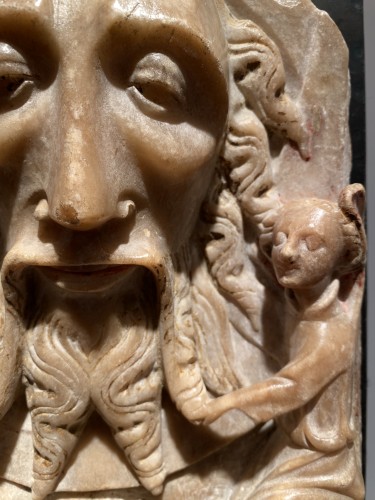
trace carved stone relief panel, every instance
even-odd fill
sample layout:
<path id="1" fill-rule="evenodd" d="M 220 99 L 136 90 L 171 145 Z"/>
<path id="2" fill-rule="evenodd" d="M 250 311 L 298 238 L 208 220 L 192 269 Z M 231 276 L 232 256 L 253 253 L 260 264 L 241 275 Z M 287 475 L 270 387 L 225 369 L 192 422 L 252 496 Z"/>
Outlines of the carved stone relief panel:
<path id="1" fill-rule="evenodd" d="M 306 0 L 0 0 L 0 463 L 0 497 L 7 499 L 213 499 L 363 499 L 364 491 L 360 459 L 359 324 L 366 245 L 363 220 L 364 190 L 361 184 L 348 184 L 351 164 L 348 124 L 348 50 L 332 19 Z"/>

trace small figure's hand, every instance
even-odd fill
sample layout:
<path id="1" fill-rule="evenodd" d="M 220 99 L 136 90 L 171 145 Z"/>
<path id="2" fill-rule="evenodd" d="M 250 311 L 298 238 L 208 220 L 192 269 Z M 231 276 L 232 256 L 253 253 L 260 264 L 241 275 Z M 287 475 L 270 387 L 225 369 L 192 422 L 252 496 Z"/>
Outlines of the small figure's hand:
<path id="1" fill-rule="evenodd" d="M 228 411 L 235 408 L 235 398 L 231 397 L 232 393 L 229 394 L 197 404 L 198 402 L 189 401 L 180 409 L 183 414 L 191 423 L 199 425 L 201 424 L 208 425 L 212 423 Z"/>
<path id="2" fill-rule="evenodd" d="M 180 411 L 188 421 L 196 425 L 202 424 L 208 414 L 208 407 L 211 399 L 205 398 L 197 398 L 196 400 L 192 399 L 185 402 L 179 409 Z"/>
<path id="3" fill-rule="evenodd" d="M 262 421 L 255 418 L 256 412 L 254 407 L 254 403 L 251 390 L 248 388 L 243 388 L 212 400 L 207 404 L 205 406 L 206 417 L 204 420 L 204 425 L 209 425 L 221 417 L 230 410 L 238 410 L 242 412 L 256 425 Z"/>
<path id="4" fill-rule="evenodd" d="M 204 425 L 208 425 L 212 423 L 222 416 L 225 413 L 235 408 L 235 398 L 233 398 L 233 393 L 230 393 L 212 400 L 205 406 L 205 414 Z"/>
<path id="5" fill-rule="evenodd" d="M 190 422 L 196 425 L 200 425 L 204 424 L 208 414 L 208 410 L 206 405 L 204 405 L 200 407 L 195 409 L 188 412 L 188 416 L 187 417 L 186 412 L 184 413 Z"/>

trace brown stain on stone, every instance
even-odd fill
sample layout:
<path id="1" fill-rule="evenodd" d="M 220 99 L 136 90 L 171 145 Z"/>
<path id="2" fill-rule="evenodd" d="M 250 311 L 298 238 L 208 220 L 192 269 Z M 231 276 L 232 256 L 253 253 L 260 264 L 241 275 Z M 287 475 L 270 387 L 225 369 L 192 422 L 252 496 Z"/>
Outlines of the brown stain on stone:
<path id="1" fill-rule="evenodd" d="M 75 225 L 79 224 L 78 212 L 76 210 L 72 205 L 65 203 L 61 203 L 60 206 L 61 207 L 56 210 L 56 218 L 60 221 L 71 224 L 71 225 Z"/>

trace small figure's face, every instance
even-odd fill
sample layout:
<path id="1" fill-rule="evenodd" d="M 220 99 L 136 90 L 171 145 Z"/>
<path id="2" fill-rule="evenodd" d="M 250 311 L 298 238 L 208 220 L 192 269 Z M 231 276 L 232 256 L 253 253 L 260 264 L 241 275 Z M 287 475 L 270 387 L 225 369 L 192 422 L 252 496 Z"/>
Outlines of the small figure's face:
<path id="1" fill-rule="evenodd" d="M 18 245 L 29 262 L 48 268 L 47 278 L 58 283 L 84 279 L 86 288 L 100 288 L 99 284 L 90 283 L 92 274 L 110 284 L 117 269 L 106 267 L 113 264 L 125 273 L 134 263 L 149 266 L 180 247 L 191 235 L 203 200 L 211 181 L 225 126 L 228 106 L 224 54 L 225 41 L 215 3 L 194 0 L 4 0 L 0 7 L 0 258 Z"/>
<path id="2" fill-rule="evenodd" d="M 277 279 L 282 286 L 293 289 L 306 289 L 312 287 L 325 280 L 330 279 L 341 254 L 343 244 L 341 231 L 337 217 L 334 213 L 330 213 L 316 206 L 297 206 L 290 210 L 284 209 L 275 225 L 273 233 L 273 242 L 272 259 Z"/>

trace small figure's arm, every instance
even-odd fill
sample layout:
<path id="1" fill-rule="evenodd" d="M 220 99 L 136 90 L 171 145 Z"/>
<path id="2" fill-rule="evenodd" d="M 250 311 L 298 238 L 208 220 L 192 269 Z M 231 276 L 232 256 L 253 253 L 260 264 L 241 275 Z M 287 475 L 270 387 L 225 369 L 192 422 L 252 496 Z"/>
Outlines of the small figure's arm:
<path id="1" fill-rule="evenodd" d="M 256 422 L 264 422 L 301 407 L 316 396 L 319 392 L 350 366 L 353 350 L 353 331 L 344 314 L 344 319 L 336 321 L 334 325 L 323 322 L 302 322 L 298 327 L 296 342 L 301 344 L 296 351 L 294 360 L 289 363 L 274 376 L 268 379 L 225 395 L 209 402 L 202 410 L 201 416 L 206 424 L 213 422 L 226 412 L 232 409 L 238 409 L 244 412 Z"/>

